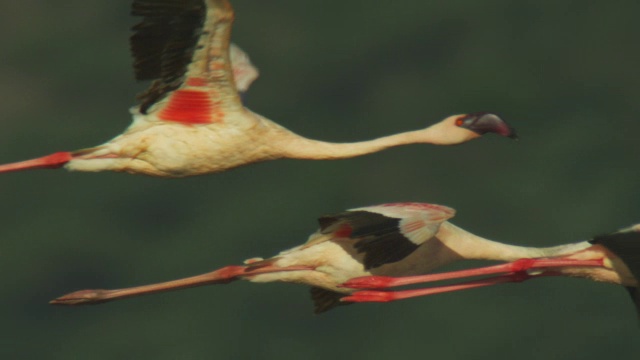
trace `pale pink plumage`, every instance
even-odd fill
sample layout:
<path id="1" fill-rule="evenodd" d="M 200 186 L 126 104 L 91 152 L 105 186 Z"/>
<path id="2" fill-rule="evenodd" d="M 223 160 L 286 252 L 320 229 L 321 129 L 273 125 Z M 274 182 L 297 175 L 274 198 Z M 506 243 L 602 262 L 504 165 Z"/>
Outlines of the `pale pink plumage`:
<path id="1" fill-rule="evenodd" d="M 150 87 L 139 96 L 140 104 L 132 109 L 133 123 L 119 136 L 99 146 L 0 166 L 0 173 L 29 169 L 62 167 L 76 171 L 115 171 L 164 177 L 180 177 L 219 172 L 251 163 L 282 158 L 311 159 L 337 159 L 353 157 L 383 150 L 390 147 L 414 143 L 450 145 L 466 142 L 489 132 L 511 137 L 515 136 L 514 131 L 495 115 L 477 114 L 451 116 L 428 128 L 389 136 L 369 141 L 337 144 L 311 140 L 297 135 L 243 106 L 238 92 L 245 92 L 259 74 L 244 52 L 229 43 L 234 15 L 233 10 L 228 0 L 158 0 L 153 2 L 133 0 L 133 14 L 143 18 L 142 22 L 135 26 L 131 41 L 137 80 L 152 80 Z"/>
<path id="2" fill-rule="evenodd" d="M 310 236 L 306 243 L 283 252 L 269 259 L 253 258 L 246 261 L 244 266 L 228 266 L 207 274 L 170 282 L 118 290 L 81 290 L 51 301 L 55 304 L 68 305 L 86 304 L 109 301 L 121 298 L 194 286 L 225 283 L 241 279 L 256 282 L 268 282 L 279 281 L 311 285 L 317 312 L 325 311 L 337 305 L 354 302 L 399 300 L 405 298 L 524 280 L 531 278 L 553 275 L 576 276 L 623 285 L 635 289 L 638 285 L 637 279 L 630 269 L 632 261 L 619 256 L 607 247 L 613 244 L 609 240 L 592 243 L 586 241 L 548 248 L 521 247 L 503 244 L 476 236 L 446 221 L 454 215 L 453 209 L 438 205 L 414 203 L 395 203 L 354 209 L 338 214 L 320 217 L 320 230 Z M 383 288 L 414 283 L 453 279 L 492 274 L 502 275 L 459 284 L 404 291 L 358 291 L 354 288 Z M 450 263 L 468 259 L 495 260 L 509 262 L 498 266 L 408 278 L 403 277 L 425 274 Z M 394 254 L 393 249 L 408 246 L 412 251 L 406 254 Z M 633 234 L 640 245 L 640 227 Z M 375 261 L 367 266 L 367 257 L 372 254 Z"/>

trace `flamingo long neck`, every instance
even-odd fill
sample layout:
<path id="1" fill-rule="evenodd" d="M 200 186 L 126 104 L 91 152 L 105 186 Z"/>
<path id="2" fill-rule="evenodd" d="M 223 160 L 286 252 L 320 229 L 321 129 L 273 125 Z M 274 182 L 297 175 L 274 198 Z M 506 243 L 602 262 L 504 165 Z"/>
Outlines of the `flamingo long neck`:
<path id="1" fill-rule="evenodd" d="M 448 222 L 442 224 L 437 236 L 445 245 L 465 259 L 490 260 L 505 261 L 509 262 L 524 258 L 530 258 L 553 257 L 572 254 L 585 249 L 592 245 L 586 241 L 544 248 L 518 246 L 505 244 L 483 238 L 470 233 Z"/>
<path id="2" fill-rule="evenodd" d="M 459 129 L 454 129 L 454 131 L 460 131 L 460 139 L 452 139 L 450 134 L 439 124 L 435 124 L 429 128 L 401 133 L 382 137 L 371 140 L 351 143 L 336 143 L 326 142 L 305 138 L 300 136 L 290 137 L 279 143 L 283 157 L 301 159 L 329 160 L 334 159 L 342 159 L 355 157 L 380 151 L 393 147 L 410 144 L 419 143 L 425 143 L 437 145 L 451 145 L 468 140 L 465 137 L 467 130 Z"/>

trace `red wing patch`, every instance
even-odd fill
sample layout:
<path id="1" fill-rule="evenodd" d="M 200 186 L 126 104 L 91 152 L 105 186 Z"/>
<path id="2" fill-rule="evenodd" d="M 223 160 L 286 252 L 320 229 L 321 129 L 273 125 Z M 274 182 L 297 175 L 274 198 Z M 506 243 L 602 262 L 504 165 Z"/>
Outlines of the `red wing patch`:
<path id="1" fill-rule="evenodd" d="M 199 87 L 203 87 L 207 86 L 207 82 L 206 79 L 198 77 L 190 77 L 192 78 L 188 78 L 185 83 L 188 86 Z"/>
<path id="2" fill-rule="evenodd" d="M 168 104 L 163 108 L 157 116 L 161 119 L 167 121 L 181 122 L 187 124 L 202 124 L 220 122 L 223 120 L 223 113 L 219 106 L 219 102 L 211 101 L 210 92 L 195 90 L 190 90 L 182 89 L 174 92 L 169 99 Z"/>
<path id="3" fill-rule="evenodd" d="M 338 229 L 334 231 L 334 236 L 336 237 L 343 238 L 347 238 L 351 236 L 353 230 L 351 226 L 346 223 L 341 225 Z"/>

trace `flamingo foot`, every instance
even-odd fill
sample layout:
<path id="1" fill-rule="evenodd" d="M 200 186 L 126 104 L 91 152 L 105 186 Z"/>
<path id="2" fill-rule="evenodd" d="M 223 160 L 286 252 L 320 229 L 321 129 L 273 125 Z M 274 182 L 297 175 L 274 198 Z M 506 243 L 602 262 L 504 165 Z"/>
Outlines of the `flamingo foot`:
<path id="1" fill-rule="evenodd" d="M 92 290 L 82 290 L 71 293 L 65 295 L 50 301 L 49 304 L 58 305 L 77 305 L 92 304 L 96 304 L 104 302 L 109 301 L 109 297 L 110 290 L 96 289 Z"/>

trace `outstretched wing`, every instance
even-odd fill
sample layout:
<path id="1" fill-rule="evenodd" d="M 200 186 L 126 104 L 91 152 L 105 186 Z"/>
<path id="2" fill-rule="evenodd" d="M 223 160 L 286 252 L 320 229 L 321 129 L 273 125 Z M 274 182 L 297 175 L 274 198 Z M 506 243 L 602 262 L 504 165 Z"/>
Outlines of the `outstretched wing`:
<path id="1" fill-rule="evenodd" d="M 151 86 L 138 96 L 140 113 L 154 116 L 159 120 L 179 122 L 191 124 L 205 124 L 221 121 L 225 111 L 241 110 L 242 106 L 234 80 L 230 57 L 230 37 L 234 14 L 233 10 L 228 0 L 133 0 L 132 15 L 142 17 L 142 21 L 133 27 L 134 33 L 131 38 L 130 45 L 134 60 L 135 75 L 137 80 L 152 80 Z M 245 79 L 246 88 L 251 83 Z"/>
<path id="2" fill-rule="evenodd" d="M 333 237 L 346 238 L 354 240 L 354 248 L 359 252 L 364 254 L 364 263 L 365 269 L 375 268 L 384 264 L 399 261 L 403 259 L 436 234 L 441 223 L 454 216 L 456 211 L 448 207 L 434 204 L 414 203 L 395 203 L 352 209 L 339 214 L 324 216 L 319 219 L 320 229 L 320 234 L 332 234 Z"/>

